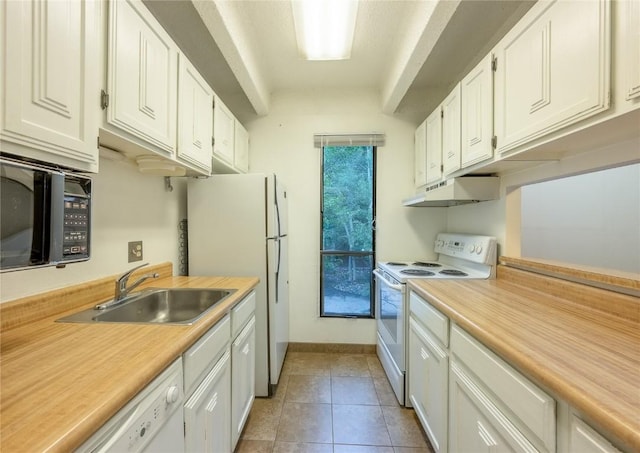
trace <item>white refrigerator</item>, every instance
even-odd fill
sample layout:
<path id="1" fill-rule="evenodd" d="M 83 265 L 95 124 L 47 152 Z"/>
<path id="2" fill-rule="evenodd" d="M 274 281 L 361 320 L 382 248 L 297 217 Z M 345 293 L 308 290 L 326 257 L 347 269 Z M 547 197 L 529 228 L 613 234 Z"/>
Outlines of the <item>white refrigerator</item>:
<path id="1" fill-rule="evenodd" d="M 255 276 L 261 278 L 256 290 L 256 396 L 270 396 L 274 387 L 278 382 L 288 345 L 289 331 L 287 208 L 286 190 L 275 175 L 253 174 L 234 174 L 230 175 L 214 175 L 206 179 L 190 179 L 188 185 L 188 240 L 189 276 Z"/>

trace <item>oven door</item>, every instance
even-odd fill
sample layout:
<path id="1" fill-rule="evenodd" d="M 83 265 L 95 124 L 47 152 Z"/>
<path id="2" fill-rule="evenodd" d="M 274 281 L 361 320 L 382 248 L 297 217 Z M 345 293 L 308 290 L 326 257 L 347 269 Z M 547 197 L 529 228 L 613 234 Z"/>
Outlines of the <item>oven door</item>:
<path id="1" fill-rule="evenodd" d="M 378 337 L 378 355 L 400 404 L 404 405 L 405 357 L 405 299 L 406 285 L 397 281 L 377 268 L 374 272 L 377 281 L 376 288 L 376 313 Z"/>

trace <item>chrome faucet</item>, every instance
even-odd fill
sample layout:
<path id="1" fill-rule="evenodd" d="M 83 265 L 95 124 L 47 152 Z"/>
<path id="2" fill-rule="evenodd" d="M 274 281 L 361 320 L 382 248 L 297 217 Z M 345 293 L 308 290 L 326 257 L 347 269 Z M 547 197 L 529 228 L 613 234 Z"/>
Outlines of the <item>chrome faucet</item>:
<path id="1" fill-rule="evenodd" d="M 133 272 L 143 267 L 148 265 L 148 263 L 144 263 L 131 269 L 119 277 L 115 282 L 115 295 L 113 300 L 105 303 L 96 305 L 95 308 L 101 310 L 109 308 L 122 303 L 129 293 L 146 280 L 150 278 L 159 278 L 159 273 L 151 273 L 143 275 L 131 285 L 127 287 L 128 280 Z"/>

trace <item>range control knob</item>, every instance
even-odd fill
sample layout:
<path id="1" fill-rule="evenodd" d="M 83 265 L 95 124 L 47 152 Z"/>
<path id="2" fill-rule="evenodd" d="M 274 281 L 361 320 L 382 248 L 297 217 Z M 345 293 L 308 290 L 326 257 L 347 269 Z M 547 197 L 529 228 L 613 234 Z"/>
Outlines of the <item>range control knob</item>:
<path id="1" fill-rule="evenodd" d="M 471 244 L 469 248 L 469 253 L 474 253 L 476 250 L 476 246 L 473 244 Z"/>
<path id="2" fill-rule="evenodd" d="M 166 395 L 166 402 L 169 404 L 175 403 L 178 399 L 180 395 L 180 391 L 178 387 L 176 386 L 172 386 L 167 390 Z"/>
<path id="3" fill-rule="evenodd" d="M 479 256 L 481 254 L 483 249 L 482 245 L 477 245 L 476 248 L 476 252 Z"/>

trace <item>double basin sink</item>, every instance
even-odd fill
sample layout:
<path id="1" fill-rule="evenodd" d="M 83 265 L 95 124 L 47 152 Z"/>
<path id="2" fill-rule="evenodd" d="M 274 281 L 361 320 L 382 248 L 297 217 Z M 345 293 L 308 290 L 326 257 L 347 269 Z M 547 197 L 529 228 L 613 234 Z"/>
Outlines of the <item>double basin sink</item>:
<path id="1" fill-rule="evenodd" d="M 131 295 L 116 305 L 103 309 L 91 308 L 57 320 L 59 322 L 97 323 L 101 322 L 114 323 L 140 323 L 163 324 L 177 324 L 188 325 L 192 324 L 214 307 L 237 290 L 234 289 L 182 288 L 150 288 Z"/>

